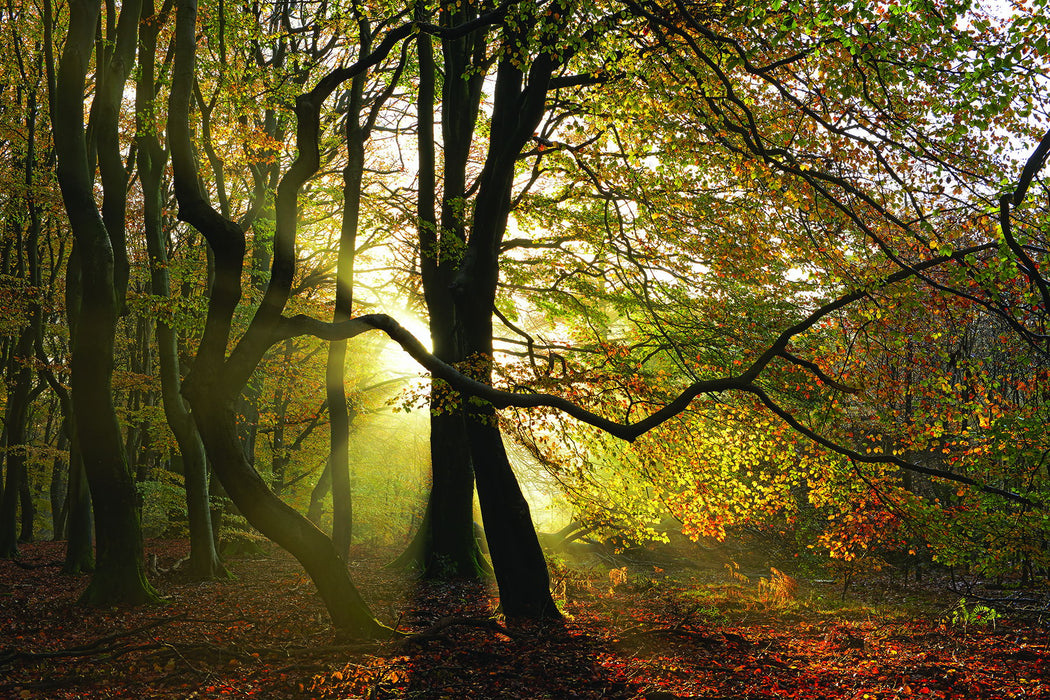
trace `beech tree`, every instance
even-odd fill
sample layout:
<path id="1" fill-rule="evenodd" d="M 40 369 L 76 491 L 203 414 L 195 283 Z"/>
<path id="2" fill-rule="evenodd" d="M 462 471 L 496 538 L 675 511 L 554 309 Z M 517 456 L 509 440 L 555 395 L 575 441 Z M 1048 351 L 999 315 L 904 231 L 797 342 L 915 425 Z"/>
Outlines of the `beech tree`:
<path id="1" fill-rule="evenodd" d="M 442 40 L 444 76 L 440 103 L 442 131 L 442 189 L 438 208 L 433 112 L 436 99 L 434 59 L 430 41 L 424 36 L 418 43 L 420 69 L 418 146 L 420 170 L 417 206 L 421 278 L 436 356 L 487 382 L 491 375 L 492 349 L 491 319 L 499 274 L 498 251 L 512 206 L 512 185 L 518 158 L 543 118 L 554 75 L 563 70 L 572 53 L 561 40 L 559 30 L 573 13 L 572 4 L 555 4 L 545 8 L 530 5 L 496 10 L 505 17 L 500 33 L 482 27 L 453 40 Z M 501 607 L 508 616 L 558 616 L 550 596 L 546 569 L 527 504 L 513 475 L 492 409 L 447 395 L 441 381 L 432 386 L 431 453 L 433 485 L 421 536 L 423 566 L 433 574 L 476 574 L 479 570 L 472 520 L 473 485 L 476 480 L 486 535 L 501 596 Z M 495 67 L 492 110 L 484 165 L 471 183 L 470 155 L 480 111 L 485 76 L 491 65 Z M 444 27 L 462 26 L 480 20 L 486 8 L 467 5 L 443 7 L 438 21 Z"/>
<path id="2" fill-rule="evenodd" d="M 170 2 L 158 12 L 151 0 L 145 0 L 142 9 L 142 28 L 140 32 L 136 89 L 137 164 L 143 197 L 143 224 L 149 261 L 152 294 L 166 300 L 171 294 L 167 239 L 162 212 L 164 201 L 163 174 L 168 158 L 158 135 L 156 75 L 157 37 L 171 9 Z M 207 460 L 201 440 L 188 408 L 180 392 L 181 382 L 177 332 L 170 321 L 158 317 L 156 327 L 162 400 L 166 419 L 174 434 L 181 457 L 187 497 L 187 512 L 191 543 L 189 570 L 194 577 L 204 579 L 227 576 L 216 550 L 209 497 Z"/>
<path id="3" fill-rule="evenodd" d="M 800 435 L 857 466 L 868 462 L 884 484 L 898 479 L 897 467 L 951 482 L 984 485 L 987 508 L 1021 512 L 1042 498 L 1037 483 L 1011 494 L 996 471 L 964 470 L 891 442 L 872 447 L 871 436 L 890 427 L 850 430 L 852 398 L 865 384 L 842 357 L 870 358 L 849 337 L 832 352 L 820 335 L 828 326 L 878 327 L 880 339 L 908 337 L 895 306 L 934 313 L 946 290 L 969 305 L 951 278 L 961 270 L 1001 294 L 1014 283 L 999 273 L 1007 257 L 997 251 L 988 211 L 1004 173 L 999 135 L 980 131 L 990 109 L 985 100 L 956 101 L 970 90 L 992 90 L 1006 128 L 1027 134 L 1031 85 L 1022 79 L 992 79 L 1009 59 L 961 58 L 959 48 L 1001 42 L 1002 56 L 1020 55 L 1034 24 L 1030 15 L 1012 25 L 1019 35 L 989 31 L 998 21 L 975 14 L 976 29 L 960 30 L 950 14 L 882 16 L 863 4 L 838 10 L 836 23 L 792 8 L 754 8 L 741 24 L 717 20 L 709 9 L 652 3 L 636 5 L 650 19 L 642 41 L 659 45 L 649 56 L 669 71 L 652 70 L 634 77 L 649 89 L 609 91 L 633 120 L 612 121 L 608 151 L 585 148 L 588 124 L 576 125 L 543 153 L 573 186 L 591 185 L 595 205 L 569 219 L 577 230 L 595 230 L 592 239 L 573 236 L 548 207 L 562 192 L 542 196 L 526 213 L 552 231 L 540 244 L 556 249 L 560 264 L 537 280 L 535 260 L 510 280 L 516 293 L 548 297 L 544 307 L 565 309 L 561 320 L 584 316 L 577 326 L 594 361 L 579 362 L 618 379 L 580 388 L 596 405 L 628 415 L 675 400 L 674 381 L 736 372 L 764 354 L 785 321 L 813 307 L 813 290 L 866 289 L 785 344 L 754 379 L 760 392 L 693 403 L 694 433 L 665 429 L 637 452 L 649 477 L 667 485 L 677 508 L 688 506 L 692 526 L 715 523 L 732 500 L 720 490 L 716 465 L 707 486 L 694 456 L 724 441 L 727 419 L 751 426 L 704 461 L 752 464 L 753 454 L 778 467 L 757 472 L 749 488 L 775 490 L 793 451 Z M 895 63 L 885 30 L 910 46 L 934 34 L 950 37 L 930 43 L 921 67 Z M 540 387 L 577 380 L 569 373 L 547 377 L 526 367 L 510 375 L 513 382 L 535 374 Z M 604 310 L 636 330 L 609 342 Z M 580 490 L 581 503 L 603 485 L 592 480 Z M 679 440 L 693 440 L 694 448 L 673 459 Z M 907 78 L 911 102 L 891 87 Z M 917 286 L 895 276 L 894 266 L 910 272 Z M 931 251 L 955 254 L 930 267 Z M 970 71 L 953 72 L 965 60 L 975 60 Z M 836 73 L 832 67 L 846 60 L 853 69 Z M 526 336 L 530 351 L 543 345 Z M 720 404 L 748 406 L 738 413 Z"/>
<path id="4" fill-rule="evenodd" d="M 195 68 L 197 4 L 191 0 L 177 3 L 175 59 L 167 129 L 180 217 L 203 233 L 214 255 L 215 273 L 204 332 L 191 373 L 186 378 L 183 391 L 189 401 L 204 444 L 224 488 L 250 522 L 265 535 L 291 552 L 302 564 L 316 584 L 336 627 L 346 634 L 364 637 L 383 636 L 389 632 L 373 617 L 351 581 L 343 560 L 332 541 L 303 516 L 274 495 L 248 460 L 237 439 L 236 401 L 265 352 L 281 339 L 282 312 L 291 294 L 300 189 L 319 167 L 319 116 L 323 103 L 339 85 L 386 59 L 394 47 L 412 32 L 410 23 L 388 31 L 375 48 L 349 67 L 332 71 L 296 101 L 298 155 L 277 186 L 272 266 L 265 292 L 246 331 L 227 354 L 232 318 L 241 297 L 241 277 L 246 249 L 243 228 L 211 207 L 198 175 L 189 119 Z"/>
<path id="5" fill-rule="evenodd" d="M 97 545 L 97 561 L 91 584 L 82 599 L 95 604 L 156 602 L 158 596 L 145 577 L 137 491 L 125 456 L 122 436 L 114 408 L 111 384 L 117 318 L 123 304 L 129 269 L 126 244 L 127 179 L 117 137 L 123 88 L 133 66 L 142 4 L 134 1 L 122 4 L 117 17 L 107 22 L 107 42 L 95 57 L 95 94 L 90 114 L 91 142 L 85 127 L 83 99 L 100 17 L 100 3 L 88 0 L 70 2 L 69 32 L 58 66 L 53 117 L 58 178 L 75 243 L 66 284 L 80 289 L 71 354 L 72 407 L 79 444 L 92 497 Z M 97 155 L 103 193 L 101 210 L 94 200 L 95 164 L 88 154 Z"/>

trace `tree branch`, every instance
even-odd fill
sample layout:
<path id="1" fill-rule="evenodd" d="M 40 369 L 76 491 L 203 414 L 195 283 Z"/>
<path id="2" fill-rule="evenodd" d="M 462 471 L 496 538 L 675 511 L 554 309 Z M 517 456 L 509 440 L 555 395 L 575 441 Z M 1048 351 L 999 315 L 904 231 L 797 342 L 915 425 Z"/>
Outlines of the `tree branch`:
<path id="1" fill-rule="evenodd" d="M 623 440 L 630 442 L 681 413 L 700 395 L 734 391 L 751 393 L 795 430 L 825 448 L 859 462 L 870 463 L 890 463 L 907 470 L 970 485 L 986 493 L 993 494 L 1029 507 L 1043 507 L 1039 503 L 1009 491 L 985 485 L 971 478 L 912 463 L 893 455 L 864 455 L 840 445 L 809 429 L 776 403 L 754 382 L 773 358 L 779 356 L 805 363 L 787 352 L 786 347 L 792 338 L 810 328 L 821 319 L 868 295 L 871 290 L 860 290 L 842 296 L 822 306 L 783 332 L 763 354 L 742 375 L 696 381 L 688 386 L 674 399 L 642 420 L 620 423 L 588 410 L 561 397 L 544 393 L 517 393 L 498 389 L 464 375 L 426 350 L 422 343 L 390 316 L 383 314 L 369 314 L 338 323 L 327 323 L 307 316 L 281 317 L 273 342 L 301 335 L 311 335 L 326 340 L 347 339 L 372 330 L 381 330 L 435 377 L 445 381 L 456 390 L 490 402 L 496 408 L 554 408 Z M 920 271 L 986 248 L 988 244 L 931 259 L 888 276 L 870 289 L 886 287 L 913 276 Z"/>
<path id="2" fill-rule="evenodd" d="M 794 430 L 820 445 L 855 462 L 872 464 L 879 463 L 893 464 L 903 469 L 971 486 L 985 493 L 996 495 L 1029 507 L 1043 508 L 1042 504 L 1012 492 L 983 484 L 972 478 L 939 469 L 923 466 L 901 459 L 895 455 L 877 454 L 866 455 L 842 446 L 810 429 L 797 420 L 793 415 L 778 405 L 761 389 L 753 385 L 744 390 L 754 395 L 772 412 L 782 419 Z"/>

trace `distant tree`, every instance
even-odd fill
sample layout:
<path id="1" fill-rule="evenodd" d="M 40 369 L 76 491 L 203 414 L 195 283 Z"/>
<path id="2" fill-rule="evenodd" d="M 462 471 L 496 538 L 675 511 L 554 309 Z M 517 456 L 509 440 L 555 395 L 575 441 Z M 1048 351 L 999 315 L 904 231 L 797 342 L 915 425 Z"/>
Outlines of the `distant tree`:
<path id="1" fill-rule="evenodd" d="M 46 207 L 40 162 L 48 154 L 48 141 L 40 136 L 47 117 L 46 101 L 47 95 L 42 54 L 26 51 L 25 42 L 13 37 L 10 46 L 14 80 L 8 89 L 7 107 L 15 106 L 22 118 L 14 131 L 23 134 L 7 155 L 12 179 L 7 183 L 3 234 L 9 243 L 2 257 L 2 273 L 17 286 L 9 291 L 24 299 L 21 309 L 13 308 L 10 320 L 21 326 L 6 341 L 4 351 L 4 374 L 7 387 L 3 427 L 3 461 L 5 472 L 0 488 L 0 557 L 18 556 L 17 542 L 32 540 L 34 509 L 27 470 L 31 403 L 47 387 L 34 370 L 36 344 L 42 333 L 44 295 L 41 250 Z M 16 18 L 14 8 L 6 8 L 7 20 L 12 23 Z M 18 506 L 21 510 L 21 528 L 19 533 Z M 2 118 L 11 119 L 14 114 L 4 114 Z"/>

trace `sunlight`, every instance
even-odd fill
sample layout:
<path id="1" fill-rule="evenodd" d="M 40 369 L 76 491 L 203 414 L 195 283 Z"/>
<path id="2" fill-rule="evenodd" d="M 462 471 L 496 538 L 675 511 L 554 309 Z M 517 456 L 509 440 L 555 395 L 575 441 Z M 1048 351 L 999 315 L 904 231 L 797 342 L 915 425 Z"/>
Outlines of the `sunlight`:
<path id="1" fill-rule="evenodd" d="M 424 371 L 421 365 L 395 343 L 387 338 L 387 345 L 382 357 L 383 364 L 390 372 L 407 375 L 423 375 Z M 426 322 L 409 309 L 403 307 L 389 313 L 398 323 L 412 334 L 424 347 L 429 352 L 433 353 L 433 348 L 429 328 Z"/>

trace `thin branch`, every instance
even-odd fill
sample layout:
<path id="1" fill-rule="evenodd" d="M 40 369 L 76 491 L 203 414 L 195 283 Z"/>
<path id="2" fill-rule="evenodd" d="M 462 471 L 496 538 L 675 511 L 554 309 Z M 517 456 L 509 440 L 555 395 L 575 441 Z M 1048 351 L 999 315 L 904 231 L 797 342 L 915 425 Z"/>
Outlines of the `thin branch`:
<path id="1" fill-rule="evenodd" d="M 894 455 L 864 455 L 840 445 L 802 425 L 796 418 L 778 405 L 754 382 L 774 357 L 784 357 L 790 340 L 814 325 L 821 319 L 868 295 L 870 290 L 861 290 L 843 296 L 822 306 L 788 329 L 741 375 L 696 381 L 689 385 L 674 399 L 642 420 L 620 423 L 588 410 L 561 397 L 544 393 L 517 393 L 498 389 L 464 375 L 426 350 L 422 343 L 390 316 L 383 314 L 369 314 L 338 323 L 328 323 L 302 315 L 282 318 L 273 342 L 300 335 L 312 335 L 325 340 L 347 339 L 375 329 L 383 331 L 435 377 L 444 380 L 455 390 L 483 399 L 499 409 L 510 407 L 526 408 L 543 407 L 555 408 L 574 418 L 629 442 L 685 411 L 695 398 L 701 395 L 733 391 L 751 393 L 798 432 L 827 449 L 860 462 L 873 463 L 890 463 L 907 470 L 970 485 L 984 492 L 1002 497 L 1029 507 L 1043 507 L 1039 503 L 1009 491 L 985 485 L 971 478 L 905 461 Z M 902 270 L 885 278 L 871 289 L 886 287 L 916 275 L 919 271 L 957 259 L 988 246 L 979 246 L 916 264 L 911 270 Z"/>
<path id="2" fill-rule="evenodd" d="M 859 393 L 859 389 L 841 383 L 825 374 L 816 363 L 800 358 L 785 350 L 780 353 L 780 356 L 789 361 L 808 370 L 812 373 L 823 383 L 841 392 L 849 394 L 855 394 Z"/>
<path id="3" fill-rule="evenodd" d="M 781 407 L 775 402 L 761 389 L 753 385 L 744 390 L 754 395 L 772 412 L 782 419 L 793 429 L 818 444 L 855 462 L 874 464 L 880 463 L 893 464 L 906 470 L 968 485 L 986 493 L 999 496 L 1026 506 L 1042 508 L 1042 504 L 1010 491 L 983 484 L 972 478 L 939 469 L 928 467 L 903 460 L 895 455 L 879 454 L 863 454 L 842 446 L 810 429 L 797 420 L 792 414 Z"/>

